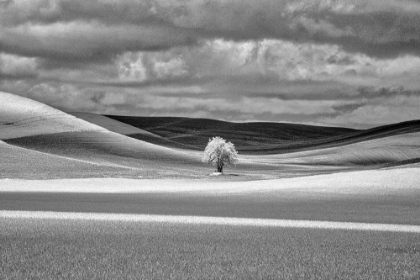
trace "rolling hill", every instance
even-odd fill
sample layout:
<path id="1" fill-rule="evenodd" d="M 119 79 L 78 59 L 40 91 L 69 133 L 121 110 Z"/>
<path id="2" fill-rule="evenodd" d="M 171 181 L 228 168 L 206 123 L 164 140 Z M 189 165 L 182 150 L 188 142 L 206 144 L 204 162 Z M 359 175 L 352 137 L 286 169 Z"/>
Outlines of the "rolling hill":
<path id="1" fill-rule="evenodd" d="M 183 173 L 190 175 L 185 171 L 192 169 L 190 165 L 197 165 L 199 157 L 183 151 L 179 151 L 134 139 L 60 111 L 42 103 L 8 93 L 0 92 L 0 98 L 2 102 L 0 106 L 0 148 L 2 156 L 0 167 L 2 171 L 1 177 L 14 177 L 27 178 L 29 173 L 38 178 L 59 178 L 64 176 L 75 177 L 129 176 L 133 177 L 178 176 Z M 129 129 L 122 125 L 118 130 Z M 142 132 L 140 129 L 135 129 L 136 133 Z M 145 131 L 144 134 L 154 136 Z M 114 122 L 113 127 L 119 127 Z"/>
<path id="2" fill-rule="evenodd" d="M 0 92 L 0 140 L 9 139 L 27 136 L 67 132 L 90 131 L 100 131 L 105 132 L 106 130 L 101 127 L 77 118 L 44 104 L 33 100 L 8 93 Z"/>
<path id="3" fill-rule="evenodd" d="M 66 113 L 36 101 L 0 91 L 0 152 L 2 157 L 0 162 L 1 178 L 65 178 L 110 177 L 151 178 L 203 178 L 214 169 L 200 163 L 201 154 L 210 137 L 220 136 L 234 143 L 239 151 L 239 163 L 232 172 L 240 177 L 231 177 L 232 180 L 265 179 L 300 176 L 358 169 L 372 169 L 419 163 L 420 159 L 420 120 L 388 125 L 366 130 L 276 123 L 234 123 L 204 119 L 144 117 L 106 116 L 89 113 Z"/>
<path id="4" fill-rule="evenodd" d="M 255 122 L 247 123 L 235 123 L 205 119 L 180 118 L 168 117 L 142 117 L 112 116 L 108 117 L 156 134 L 170 141 L 165 144 L 171 147 L 171 141 L 180 145 L 184 145 L 197 150 L 203 150 L 209 138 L 215 136 L 220 136 L 234 143 L 238 151 L 244 154 L 278 154 L 325 148 L 337 147 L 370 140 L 405 134 L 420 132 L 420 120 L 416 120 L 382 126 L 365 130 L 357 130 L 344 128 L 313 126 L 296 124 Z M 138 134 L 129 134 L 129 136 L 138 139 L 142 139 L 153 143 L 154 139 L 147 139 Z M 160 139 L 160 144 L 164 144 Z"/>
<path id="5" fill-rule="evenodd" d="M 129 177 L 136 177 L 136 171 L 122 167 L 110 166 L 106 166 L 87 161 L 79 160 L 73 158 L 40 152 L 35 150 L 23 148 L 8 144 L 0 140 L 0 179 L 15 178 L 31 180 L 36 179 L 80 178 L 105 177 L 115 176 L 119 174 L 124 174 Z"/>
<path id="6" fill-rule="evenodd" d="M 175 147 L 171 142 L 191 147 L 191 149 L 202 150 L 211 136 L 220 136 L 234 143 L 244 160 L 254 163 L 276 166 L 287 166 L 287 164 L 298 166 L 307 165 L 315 169 L 315 166 L 337 166 L 351 168 L 375 168 L 420 162 L 420 121 L 416 120 L 382 126 L 365 130 L 356 130 L 343 128 L 312 126 L 284 123 L 266 123 L 262 122 L 248 123 L 235 123 L 204 119 L 175 118 L 171 117 L 142 117 L 106 116 L 114 119 L 148 131 L 167 139 L 167 144 L 160 140 L 158 144 Z M 147 139 L 137 134 L 129 134 L 130 137 L 156 143 L 152 138 Z"/>
<path id="7" fill-rule="evenodd" d="M 315 149 L 292 153 L 267 156 L 265 158 L 270 158 L 276 162 L 280 161 L 284 163 L 314 165 L 343 166 L 354 167 L 358 166 L 371 167 L 383 167 L 416 163 L 420 162 L 420 132 L 412 132 L 414 133 L 398 134 L 390 136 L 380 137 L 375 134 L 376 138 L 364 140 L 358 139 L 353 143 L 336 146 L 327 147 L 320 149 Z"/>

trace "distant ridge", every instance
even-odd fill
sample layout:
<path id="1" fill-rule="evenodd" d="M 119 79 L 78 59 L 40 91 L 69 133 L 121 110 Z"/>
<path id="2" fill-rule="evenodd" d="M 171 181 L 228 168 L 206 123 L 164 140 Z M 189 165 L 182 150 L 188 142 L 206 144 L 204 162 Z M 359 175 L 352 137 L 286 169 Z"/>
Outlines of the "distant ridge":
<path id="1" fill-rule="evenodd" d="M 104 116 L 91 113 L 74 113 L 75 117 L 45 104 L 12 94 L 0 92 L 0 178 L 35 178 L 50 179 L 54 178 L 117 177 L 148 178 L 205 178 L 212 167 L 202 165 L 200 160 L 202 152 L 210 137 L 220 136 L 234 143 L 239 151 L 241 159 L 234 171 L 248 178 L 265 179 L 296 175 L 304 175 L 352 169 L 391 168 L 402 165 L 414 165 L 420 163 L 420 119 L 363 130 L 284 123 L 255 122 L 251 123 L 235 123 L 206 119 L 150 117 Z"/>
<path id="2" fill-rule="evenodd" d="M 409 133 L 420 132 L 420 120 L 416 120 L 382 126 L 365 130 L 358 130 L 345 128 L 314 126 L 298 124 L 261 122 L 237 123 L 207 119 L 180 118 L 174 117 L 139 117 L 106 115 L 108 117 L 130 125 L 156 134 L 167 140 L 167 142 L 160 141 L 160 145 L 175 146 L 179 147 L 183 145 L 198 150 L 202 150 L 211 136 L 220 136 L 233 142 L 240 152 L 248 154 L 270 154 L 300 151 L 317 148 L 327 148 L 356 143 L 363 141 Z M 147 139 L 140 135 L 128 135 L 135 138 L 153 142 L 153 139 Z"/>
<path id="3" fill-rule="evenodd" d="M 143 134 L 152 137 L 159 137 L 159 136 L 149 132 L 132 126 L 115 120 L 102 115 L 92 113 L 82 112 L 70 112 L 70 114 L 78 118 L 97 125 L 109 130 L 123 135 L 138 134 Z"/>
<path id="4" fill-rule="evenodd" d="M 204 148 L 209 138 L 215 136 L 220 136 L 234 143 L 239 150 L 248 151 L 260 150 L 269 147 L 277 147 L 282 144 L 287 143 L 295 143 L 301 141 L 305 141 L 346 135 L 357 130 L 345 128 L 326 127 L 284 123 L 262 122 L 235 123 L 223 121 L 207 119 L 182 118 L 172 117 L 137 117 L 106 115 L 108 117 L 133 126 L 140 128 L 158 135 L 179 145 L 183 145 L 200 150 Z M 141 135 L 129 135 L 132 137 L 140 139 Z"/>

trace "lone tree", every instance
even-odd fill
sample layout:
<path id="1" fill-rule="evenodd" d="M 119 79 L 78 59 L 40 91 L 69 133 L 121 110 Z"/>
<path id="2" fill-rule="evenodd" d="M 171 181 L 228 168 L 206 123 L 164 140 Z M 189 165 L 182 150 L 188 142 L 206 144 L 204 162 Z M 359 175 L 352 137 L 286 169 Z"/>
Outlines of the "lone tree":
<path id="1" fill-rule="evenodd" d="M 231 165 L 236 164 L 238 160 L 237 155 L 238 155 L 233 143 L 229 142 L 226 142 L 223 138 L 219 137 L 212 137 L 209 141 L 204 151 L 204 156 L 203 154 L 202 162 L 206 164 L 211 164 L 216 167 L 216 172 L 222 173 L 224 165 Z"/>

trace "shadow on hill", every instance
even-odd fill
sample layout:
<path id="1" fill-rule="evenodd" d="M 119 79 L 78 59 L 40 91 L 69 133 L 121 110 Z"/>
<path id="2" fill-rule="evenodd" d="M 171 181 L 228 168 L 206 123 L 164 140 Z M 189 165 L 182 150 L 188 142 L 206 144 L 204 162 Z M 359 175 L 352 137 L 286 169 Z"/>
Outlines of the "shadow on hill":
<path id="1" fill-rule="evenodd" d="M 137 169 L 137 174 L 143 177 L 148 177 L 171 176 L 171 174 L 185 174 L 189 176 L 201 175 L 205 172 L 205 168 L 201 163 L 200 158 L 195 155 L 136 140 L 119 134 L 110 132 L 106 133 L 88 131 L 90 132 L 74 132 L 32 136 L 5 140 L 8 144 L 30 150 L 81 161 L 107 167 L 113 167 L 133 169 Z"/>
<path id="2" fill-rule="evenodd" d="M 246 123 L 234 123 L 216 120 L 168 117 L 137 117 L 108 115 L 108 117 L 130 125 L 153 133 L 162 137 L 161 139 L 139 135 L 129 135 L 130 137 L 165 146 L 184 149 L 203 150 L 211 136 L 219 136 L 234 143 L 238 151 L 242 154 L 279 154 L 316 149 L 328 148 L 351 144 L 369 140 L 410 133 L 420 132 L 420 120 L 416 120 L 383 126 L 365 130 L 358 130 L 343 128 L 302 125 L 298 124 L 258 122 Z"/>

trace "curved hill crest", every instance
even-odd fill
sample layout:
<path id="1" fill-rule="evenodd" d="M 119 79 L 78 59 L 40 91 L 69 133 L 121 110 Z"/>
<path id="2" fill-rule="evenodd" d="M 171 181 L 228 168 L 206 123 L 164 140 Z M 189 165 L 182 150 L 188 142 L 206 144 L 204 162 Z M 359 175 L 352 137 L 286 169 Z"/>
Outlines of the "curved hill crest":
<path id="1" fill-rule="evenodd" d="M 219 136 L 234 143 L 238 151 L 245 154 L 280 154 L 308 150 L 337 147 L 375 139 L 420 132 L 420 120 L 416 120 L 382 126 L 364 130 L 359 130 L 336 127 L 327 127 L 285 123 L 254 122 L 246 123 L 235 123 L 215 120 L 171 117 L 146 117 L 116 116 L 108 115 L 108 117 L 130 125 L 156 134 L 167 140 L 166 143 L 161 140 L 157 143 L 166 146 L 186 147 L 197 150 L 203 150 L 209 138 L 215 136 Z M 143 136 L 132 134 L 131 137 L 151 142 L 158 141 L 154 139 L 147 139 Z"/>
<path id="2" fill-rule="evenodd" d="M 112 176 L 108 174 L 125 174 L 136 177 L 145 177 L 162 176 L 157 174 L 176 175 L 191 169 L 192 164 L 197 165 L 200 161 L 198 156 L 184 151 L 176 150 L 125 136 L 121 132 L 129 130 L 154 138 L 160 138 L 148 132 L 135 128 L 130 128 L 127 124 L 118 129 L 118 122 L 101 116 L 87 116 L 91 119 L 103 124 L 105 128 L 81 119 L 39 102 L 5 92 L 0 92 L 0 142 L 0 153 L 4 156 L 0 166 L 1 170 L 10 170 L 1 176 L 9 176 L 26 178 L 25 174 L 31 169 L 31 174 L 42 174 L 37 176 L 56 178 L 65 174 L 65 167 L 68 163 L 69 176 L 83 177 L 90 176 Z M 118 133 L 106 129 L 107 127 L 119 131 Z M 20 163 L 23 168 L 17 168 Z"/>
<path id="3" fill-rule="evenodd" d="M 26 98 L 16 95 L 0 91 L 0 139 L 9 139 L 37 135 L 49 134 L 66 132 L 89 131 L 97 131 L 106 132 L 107 130 L 99 126 L 77 118 L 45 104 Z"/>
<path id="4" fill-rule="evenodd" d="M 420 162 L 420 121 L 416 120 L 364 130 L 279 123 L 233 123 L 214 120 L 181 118 L 105 116 L 88 113 L 75 114 L 78 118 L 39 102 L 8 93 L 0 92 L 0 153 L 3 157 L 0 166 L 5 173 L 0 176 L 7 177 L 27 177 L 58 178 L 65 177 L 68 171 L 70 177 L 123 176 L 149 178 L 172 177 L 204 177 L 212 167 L 203 166 L 200 162 L 202 151 L 210 137 L 221 136 L 234 143 L 239 151 L 240 161 L 235 172 L 253 178 L 274 178 L 296 174 L 316 174 L 333 170 L 380 168 L 387 166 L 413 164 Z"/>

